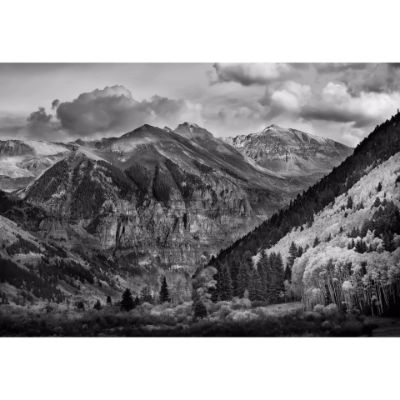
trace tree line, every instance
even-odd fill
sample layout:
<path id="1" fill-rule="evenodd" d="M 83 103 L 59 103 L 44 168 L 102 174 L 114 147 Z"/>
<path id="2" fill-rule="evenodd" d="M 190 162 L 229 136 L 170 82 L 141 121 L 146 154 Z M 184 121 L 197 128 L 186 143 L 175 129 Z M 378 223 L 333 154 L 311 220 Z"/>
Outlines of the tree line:
<path id="1" fill-rule="evenodd" d="M 239 265 L 245 263 L 247 258 L 266 248 L 270 248 L 295 227 L 300 227 L 304 224 L 311 224 L 314 219 L 314 215 L 331 203 L 338 196 L 344 193 L 350 188 L 363 176 L 367 173 L 369 167 L 374 167 L 400 151 L 400 113 L 398 112 L 395 116 L 375 128 L 373 132 L 360 143 L 349 157 L 317 183 L 292 200 L 287 207 L 283 208 L 246 235 L 232 244 L 210 260 L 210 264 L 218 269 L 225 265 L 230 271 L 233 280 Z M 349 208 L 353 207 L 352 200 L 349 200 L 351 204 L 347 204 Z M 381 191 L 381 186 L 376 189 Z"/>
<path id="2" fill-rule="evenodd" d="M 217 273 L 215 277 L 217 283 L 215 288 L 211 292 L 213 301 L 219 301 L 230 300 L 234 297 L 248 297 L 252 301 L 256 301 L 272 303 L 276 303 L 283 300 L 284 294 L 284 288 L 285 272 L 281 255 L 280 253 L 273 253 L 269 254 L 262 252 L 260 259 L 255 266 L 250 253 L 246 252 L 245 256 L 241 259 L 237 260 L 230 266 L 226 264 L 217 265 Z"/>

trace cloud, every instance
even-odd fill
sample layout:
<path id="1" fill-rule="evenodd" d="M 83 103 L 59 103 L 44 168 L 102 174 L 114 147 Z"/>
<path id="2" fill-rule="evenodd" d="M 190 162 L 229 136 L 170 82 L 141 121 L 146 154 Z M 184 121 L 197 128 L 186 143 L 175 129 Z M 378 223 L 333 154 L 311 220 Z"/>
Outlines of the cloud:
<path id="1" fill-rule="evenodd" d="M 319 73 L 335 73 L 352 70 L 356 70 L 356 71 L 364 69 L 370 64 L 367 63 L 317 63 L 313 64 L 307 64 L 313 68 Z"/>
<path id="2" fill-rule="evenodd" d="M 337 83 L 329 82 L 323 89 L 321 95 L 316 97 L 311 104 L 306 105 L 301 111 L 301 116 L 306 118 L 340 122 L 353 122 L 355 127 L 360 127 L 367 126 L 374 123 L 382 122 L 391 115 L 395 113 L 397 108 L 400 103 L 400 93 L 390 93 L 362 92 L 357 95 L 353 95 L 349 90 L 347 86 L 341 83 Z"/>
<path id="3" fill-rule="evenodd" d="M 63 131 L 60 125 L 59 121 L 55 120 L 54 115 L 47 112 L 44 107 L 39 107 L 37 111 L 32 112 L 28 117 L 26 121 L 26 124 L 19 132 L 20 135 L 35 139 L 58 140 L 63 140 L 66 136 L 66 132 Z"/>
<path id="4" fill-rule="evenodd" d="M 300 117 L 306 120 L 319 120 L 341 122 L 352 122 L 354 126 L 361 127 L 376 123 L 384 120 L 394 113 L 400 103 L 400 92 L 390 93 L 362 92 L 356 95 L 350 92 L 349 88 L 345 84 L 341 83 L 329 82 L 320 90 L 307 85 L 303 85 L 295 82 L 285 82 L 280 88 L 273 90 L 267 90 L 265 96 L 259 101 L 267 107 L 267 116 L 272 117 L 277 115 L 286 113 Z"/>
<path id="5" fill-rule="evenodd" d="M 329 82 L 321 87 L 303 84 L 296 82 L 289 81 L 281 83 L 278 87 L 267 87 L 265 94 L 259 101 L 264 108 L 264 120 L 284 121 L 291 126 L 295 127 L 304 124 L 310 125 L 314 133 L 323 132 L 334 139 L 354 146 L 363 136 L 371 131 L 375 125 L 380 124 L 395 113 L 400 104 L 400 92 L 382 92 L 362 91 L 358 93 L 352 92 L 347 85 L 342 82 Z"/>
<path id="6" fill-rule="evenodd" d="M 212 83 L 235 82 L 244 86 L 255 85 L 261 85 L 282 80 L 292 75 L 295 70 L 289 64 L 281 63 L 213 63 L 214 73 L 211 78 Z"/>
<path id="7" fill-rule="evenodd" d="M 374 92 L 381 93 L 385 92 L 390 93 L 400 90 L 400 69 L 398 64 L 394 63 L 325 63 L 323 64 L 313 64 L 314 69 L 317 73 L 320 79 L 329 81 L 340 82 L 346 84 L 352 94 L 358 94 L 362 92 Z"/>
<path id="8" fill-rule="evenodd" d="M 88 136 L 98 133 L 122 132 L 139 126 L 145 123 L 162 124 L 174 124 L 180 122 L 184 118 L 190 117 L 198 122 L 201 107 L 184 100 L 176 100 L 163 97 L 157 95 L 148 100 L 138 101 L 133 98 L 131 92 L 123 86 L 118 85 L 101 89 L 96 89 L 90 92 L 81 94 L 71 102 L 61 102 L 57 108 L 56 114 L 63 128 L 75 136 Z"/>
<path id="9" fill-rule="evenodd" d="M 42 137 L 46 136 L 53 130 L 53 126 L 51 122 L 52 120 L 52 115 L 47 113 L 44 107 L 40 107 L 37 111 L 32 112 L 27 119 L 27 126 L 26 128 L 30 136 L 37 136 Z"/>
<path id="10" fill-rule="evenodd" d="M 6 113 L 0 112 L 0 135 L 5 138 L 13 138 L 19 134 L 26 126 L 27 121 L 26 120 L 26 116 L 22 115 L 17 115 Z"/>
<path id="11" fill-rule="evenodd" d="M 46 124 L 51 121 L 52 115 L 46 113 L 45 108 L 43 107 L 38 107 L 40 108 L 36 111 L 32 112 L 27 119 L 28 123 L 33 125 L 38 124 Z"/>
<path id="12" fill-rule="evenodd" d="M 301 110 L 309 101 L 312 96 L 312 90 L 310 86 L 291 81 L 285 82 L 277 89 L 267 88 L 266 95 L 260 99 L 260 103 L 266 106 L 268 110 L 267 115 L 269 117 L 273 117 L 279 114 L 286 113 L 295 114 L 299 114 Z"/>

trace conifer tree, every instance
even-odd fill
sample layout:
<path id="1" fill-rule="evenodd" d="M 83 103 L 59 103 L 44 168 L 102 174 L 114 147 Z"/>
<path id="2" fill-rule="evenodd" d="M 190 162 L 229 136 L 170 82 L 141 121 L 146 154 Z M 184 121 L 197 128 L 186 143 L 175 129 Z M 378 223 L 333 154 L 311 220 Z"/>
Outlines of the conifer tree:
<path id="1" fill-rule="evenodd" d="M 285 270 L 284 276 L 284 280 L 289 282 L 289 283 L 291 282 L 291 278 L 292 272 L 290 266 L 289 268 L 289 264 L 287 264 Z"/>
<path id="2" fill-rule="evenodd" d="M 353 200 L 351 196 L 348 196 L 347 204 L 346 208 L 348 209 L 352 209 L 353 207 Z"/>
<path id="3" fill-rule="evenodd" d="M 170 300 L 170 299 L 166 277 L 164 276 L 161 282 L 161 287 L 159 295 L 160 304 L 161 303 L 169 302 Z"/>
<path id="4" fill-rule="evenodd" d="M 295 242 L 294 244 L 293 240 L 289 248 L 289 252 L 288 263 L 290 267 L 292 267 L 295 259 L 297 256 L 297 250 L 298 252 Z"/>
<path id="5" fill-rule="evenodd" d="M 296 256 L 297 258 L 301 257 L 304 252 L 303 248 L 300 246 L 297 248 L 297 252 Z"/>
<path id="6" fill-rule="evenodd" d="M 102 307 L 100 302 L 101 301 L 97 300 L 94 305 L 93 308 L 97 310 L 101 310 Z"/>
<path id="7" fill-rule="evenodd" d="M 263 297 L 265 300 L 267 299 L 268 281 L 270 278 L 270 267 L 269 258 L 265 251 L 261 252 L 261 257 L 258 263 L 258 272 L 260 276 Z"/>
<path id="8" fill-rule="evenodd" d="M 222 266 L 220 277 L 221 277 L 220 292 L 220 296 L 221 300 L 229 300 L 231 299 L 233 294 L 232 283 L 230 272 L 229 268 L 225 265 Z"/>
<path id="9" fill-rule="evenodd" d="M 112 304 L 112 300 L 110 296 L 107 296 L 107 297 L 106 301 L 107 305 L 111 306 Z"/>
<path id="10" fill-rule="evenodd" d="M 320 241 L 318 237 L 316 236 L 313 243 L 313 247 L 315 247 L 319 245 L 320 243 Z"/>
<path id="11" fill-rule="evenodd" d="M 243 297 L 244 292 L 247 288 L 248 289 L 250 277 L 250 270 L 247 262 L 242 262 L 239 267 L 239 270 L 237 280 L 237 293 L 235 294 L 239 297 Z"/>
<path id="12" fill-rule="evenodd" d="M 389 232 L 384 232 L 382 236 L 384 246 L 385 250 L 390 252 L 394 250 L 393 242 L 391 236 Z"/>
<path id="13" fill-rule="evenodd" d="M 378 198 L 377 196 L 374 202 L 373 206 L 377 208 L 378 207 L 382 204 L 381 203 L 379 196 Z"/>
<path id="14" fill-rule="evenodd" d="M 264 296 L 261 278 L 260 274 L 257 268 L 252 268 L 249 281 L 249 299 L 252 301 L 262 301 L 264 300 Z"/>
<path id="15" fill-rule="evenodd" d="M 270 303 L 275 303 L 280 301 L 280 295 L 284 290 L 284 274 L 282 258 L 280 253 L 275 254 L 273 252 L 270 257 L 271 267 L 271 279 L 268 286 L 268 299 Z"/>
<path id="16" fill-rule="evenodd" d="M 120 305 L 121 310 L 125 311 L 129 311 L 133 309 L 134 307 L 134 302 L 132 296 L 131 291 L 127 288 L 122 295 L 122 299 Z"/>
<path id="17" fill-rule="evenodd" d="M 365 253 L 367 251 L 367 247 L 364 241 L 362 240 L 357 240 L 356 244 L 355 245 L 355 250 L 359 253 Z"/>

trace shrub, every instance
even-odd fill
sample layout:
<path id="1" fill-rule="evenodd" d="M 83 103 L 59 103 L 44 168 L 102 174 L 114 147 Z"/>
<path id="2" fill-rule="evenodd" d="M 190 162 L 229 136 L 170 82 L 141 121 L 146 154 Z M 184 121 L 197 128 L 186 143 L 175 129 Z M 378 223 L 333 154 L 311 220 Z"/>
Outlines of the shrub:
<path id="1" fill-rule="evenodd" d="M 194 318 L 197 319 L 201 319 L 206 317 L 208 313 L 207 314 L 207 309 L 203 302 L 201 301 L 199 301 L 195 303 L 194 308 Z"/>
<path id="2" fill-rule="evenodd" d="M 323 312 L 324 316 L 329 318 L 337 316 L 339 313 L 339 312 L 338 308 L 336 304 L 331 303 L 331 304 L 328 305 L 324 307 Z"/>
<path id="3" fill-rule="evenodd" d="M 314 311 L 317 312 L 322 313 L 324 309 L 324 305 L 318 304 L 314 306 Z"/>

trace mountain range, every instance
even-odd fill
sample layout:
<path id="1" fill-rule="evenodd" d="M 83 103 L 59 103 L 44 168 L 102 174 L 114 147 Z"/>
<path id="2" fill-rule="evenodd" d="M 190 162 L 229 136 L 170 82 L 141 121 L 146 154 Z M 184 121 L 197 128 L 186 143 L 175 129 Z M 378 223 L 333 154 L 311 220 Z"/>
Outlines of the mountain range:
<path id="1" fill-rule="evenodd" d="M 12 280 L 17 288 L 22 279 L 19 274 L 29 274 L 32 287 L 45 287 L 50 296 L 94 296 L 113 295 L 129 284 L 137 289 L 146 284 L 157 290 L 159 274 L 168 274 L 169 281 L 181 286 L 184 296 L 191 269 L 248 232 L 314 182 L 332 166 L 336 165 L 351 153 L 351 149 L 332 141 L 321 139 L 296 131 L 271 126 L 258 135 L 265 146 L 266 155 L 251 156 L 250 148 L 256 145 L 252 134 L 249 139 L 226 141 L 216 138 L 207 130 L 191 123 L 183 123 L 174 130 L 144 125 L 121 136 L 91 141 L 78 140 L 67 144 L 16 140 L 0 142 L 0 186 L 12 194 L 1 193 L 1 224 L 7 233 L 1 236 L 1 259 L 10 266 Z M 60 268 L 55 276 L 49 272 L 54 264 Z M 9 288 L 7 294 L 20 295 L 20 291 Z"/>

